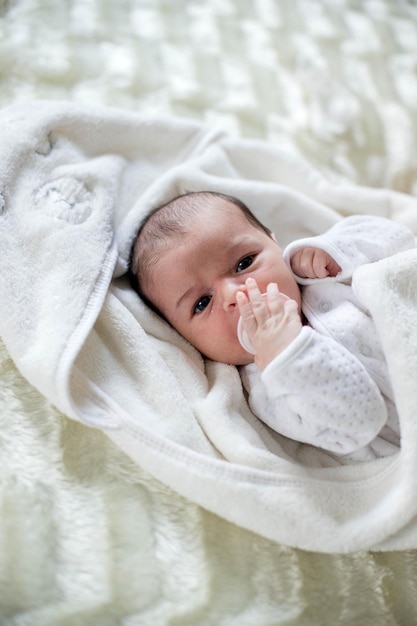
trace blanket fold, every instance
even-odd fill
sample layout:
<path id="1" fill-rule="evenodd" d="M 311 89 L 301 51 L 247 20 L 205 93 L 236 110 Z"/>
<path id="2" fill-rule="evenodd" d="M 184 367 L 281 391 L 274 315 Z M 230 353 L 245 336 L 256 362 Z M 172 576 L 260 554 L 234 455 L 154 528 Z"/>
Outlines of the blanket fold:
<path id="1" fill-rule="evenodd" d="M 0 164 L 0 237 L 5 265 L 0 276 L 0 334 L 16 364 L 27 380 L 69 417 L 105 431 L 110 438 L 146 470 L 184 496 L 228 520 L 281 543 L 319 552 L 343 552 L 364 549 L 404 549 L 417 547 L 416 420 L 417 393 L 412 374 L 416 356 L 417 254 L 414 250 L 360 269 L 354 279 L 357 293 L 376 321 L 392 376 L 401 421 L 402 447 L 395 456 L 357 465 L 345 465 L 327 453 L 288 440 L 270 431 L 249 411 L 236 368 L 203 360 L 196 350 L 142 303 L 130 288 L 125 277 L 130 248 L 140 222 L 149 209 L 184 191 L 211 189 L 239 196 L 275 233 L 283 246 L 295 238 L 318 234 L 349 213 L 371 213 L 401 220 L 417 232 L 417 200 L 395 192 L 330 183 L 300 159 L 264 142 L 230 138 L 193 121 L 152 117 L 65 102 L 37 101 L 6 108 L 0 114 L 3 135 Z"/>

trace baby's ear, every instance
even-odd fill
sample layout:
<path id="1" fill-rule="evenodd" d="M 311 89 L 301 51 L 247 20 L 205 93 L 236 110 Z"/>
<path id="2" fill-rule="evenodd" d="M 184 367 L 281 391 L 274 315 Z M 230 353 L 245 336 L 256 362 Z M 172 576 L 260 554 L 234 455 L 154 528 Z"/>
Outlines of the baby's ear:
<path id="1" fill-rule="evenodd" d="M 282 249 L 276 236 L 275 233 L 271 232 L 270 235 L 271 239 L 277 244 L 279 252 L 282 256 Z"/>

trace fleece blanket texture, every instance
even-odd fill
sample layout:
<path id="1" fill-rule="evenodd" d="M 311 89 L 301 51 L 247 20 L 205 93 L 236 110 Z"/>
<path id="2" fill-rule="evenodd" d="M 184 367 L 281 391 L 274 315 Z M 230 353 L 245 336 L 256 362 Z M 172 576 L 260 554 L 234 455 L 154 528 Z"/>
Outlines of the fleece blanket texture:
<path id="1" fill-rule="evenodd" d="M 0 624 L 6 626 L 329 626 L 410 626 L 417 623 L 417 549 L 397 549 L 414 543 L 413 428 L 411 420 L 414 364 L 413 329 L 404 345 L 412 315 L 411 253 L 393 266 L 381 263 L 362 275 L 363 295 L 383 333 L 389 318 L 394 322 L 384 340 L 399 397 L 405 444 L 396 459 L 381 459 L 356 481 L 358 470 L 334 464 L 332 459 L 273 437 L 249 414 L 245 403 L 231 416 L 242 394 L 234 371 L 204 363 L 194 351 L 145 310 L 127 288 L 123 275 L 127 248 L 139 214 L 162 195 L 206 181 L 238 191 L 273 224 L 282 240 L 321 229 L 347 213 L 372 210 L 408 224 L 416 233 L 414 197 L 417 193 L 417 8 L 414 2 L 389 0 L 0 0 L 0 109 L 7 108 L 15 129 L 1 125 L 0 223 L 12 226 L 1 240 L 0 441 Z M 258 480 L 274 474 L 264 493 L 276 509 L 274 537 L 280 527 L 286 536 L 282 543 L 227 520 L 239 518 L 234 492 L 228 503 L 228 517 L 221 517 L 196 502 L 226 498 L 232 464 L 241 474 L 239 496 L 251 501 Z M 318 513 L 329 533 L 307 520 L 303 540 L 327 552 L 311 552 L 285 543 L 300 537 L 302 520 L 317 511 L 319 490 L 325 507 Z M 275 496 L 277 489 L 288 512 L 305 501 L 293 531 Z M 130 434 L 115 442 L 118 420 L 135 415 Z M 5 257 L 5 242 L 26 266 L 22 275 Z M 57 101 L 57 108 L 24 107 L 16 120 L 19 105 L 36 100 Z M 63 268 L 70 264 L 79 272 L 65 286 Z M 77 254 L 87 241 L 96 242 L 82 263 Z M 402 200 L 376 188 L 407 193 L 408 201 Z M 214 149 L 224 154 L 225 166 L 215 166 Z M 219 471 L 217 483 L 206 479 L 215 463 Z M 247 169 L 235 153 L 246 145 Z M 268 145 L 277 167 L 264 164 Z M 168 156 L 165 165 L 156 159 L 156 146 Z M 376 550 L 350 550 L 353 545 L 376 545 Z M 93 382 L 107 374 L 104 393 Z M 151 134 L 156 142 L 145 151 L 145 138 Z M 337 506 L 331 511 L 338 485 L 342 488 Z M 295 182 L 290 173 L 300 166 L 303 172 Z M 244 511 L 246 521 L 264 514 Z M 134 457 L 125 452 L 130 435 Z M 161 396 L 145 395 L 157 385 Z M 253 149 L 261 144 L 258 167 Z M 194 388 L 184 385 L 193 371 Z M 179 153 L 169 146 L 177 135 Z M 231 381 L 226 396 L 220 381 Z M 137 178 L 139 147 L 143 166 Z M 204 474 L 204 485 L 196 495 L 196 487 Z M 148 135 L 142 121 L 154 124 Z M 300 220 L 300 199 L 307 206 Z M 83 303 L 77 286 L 86 290 Z M 135 395 L 142 399 L 132 410 Z M 43 288 L 44 297 L 32 299 Z"/>
<path id="2" fill-rule="evenodd" d="M 210 189 L 224 191 L 242 198 L 285 244 L 294 237 L 322 232 L 344 213 L 368 212 L 405 220 L 417 214 L 417 200 L 406 195 L 327 183 L 313 169 L 285 152 L 256 141 L 228 138 L 189 120 L 151 119 L 107 109 L 84 107 L 68 103 L 40 101 L 4 109 L 0 121 L 4 131 L 1 152 L 2 217 L 0 227 L 5 266 L 0 279 L 1 301 L 0 329 L 3 340 L 24 377 L 65 414 L 89 426 L 100 428 L 141 466 L 182 495 L 226 519 L 266 537 L 288 545 L 323 552 L 392 547 L 397 549 L 417 547 L 416 431 L 414 413 L 416 394 L 411 368 L 417 345 L 415 322 L 417 250 L 363 268 L 353 280 L 360 297 L 375 318 L 392 375 L 400 412 L 403 448 L 392 457 L 369 463 L 339 467 L 337 460 L 319 450 L 285 440 L 262 425 L 247 408 L 236 368 L 203 360 L 195 350 L 144 306 L 124 281 L 130 247 L 141 219 L 151 207 L 187 190 Z"/>

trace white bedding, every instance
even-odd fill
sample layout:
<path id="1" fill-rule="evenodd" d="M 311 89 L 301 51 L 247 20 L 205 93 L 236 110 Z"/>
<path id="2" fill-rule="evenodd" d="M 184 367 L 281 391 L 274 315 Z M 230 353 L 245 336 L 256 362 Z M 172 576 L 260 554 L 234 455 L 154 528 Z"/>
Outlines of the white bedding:
<path id="1" fill-rule="evenodd" d="M 266 470 L 288 474 L 288 461 L 259 448 L 259 439 L 247 447 L 234 445 L 227 419 L 216 430 L 206 417 L 228 400 L 221 387 L 230 376 L 230 390 L 237 389 L 235 374 L 228 368 L 206 365 L 173 333 L 166 349 L 167 329 L 138 307 L 119 279 L 114 283 L 94 332 L 108 338 L 122 307 L 133 313 L 152 337 L 149 355 L 183 371 L 200 371 L 195 389 L 181 389 L 182 410 L 189 411 L 187 399 L 199 397 L 200 425 L 207 435 L 196 437 L 179 423 L 164 420 L 143 430 L 163 435 L 213 460 L 199 465 L 196 457 L 185 455 L 170 466 L 159 447 L 152 452 L 149 439 L 127 438 L 116 429 L 109 431 L 117 447 L 103 433 L 66 418 L 24 381 L 3 346 L 1 354 L 1 515 L 0 605 L 4 624 L 256 624 L 413 623 L 416 569 L 413 550 L 390 553 L 357 552 L 370 547 L 388 550 L 415 547 L 414 508 L 415 447 L 413 362 L 414 354 L 415 255 L 364 269 L 364 297 L 381 330 L 398 392 L 406 443 L 399 456 L 360 470 L 360 495 L 351 481 L 353 468 L 340 468 L 341 485 L 328 484 L 329 500 L 317 501 L 314 470 L 302 474 L 300 493 L 281 487 L 282 503 L 256 486 L 259 508 L 253 508 L 253 486 Z M 71 3 L 65 7 L 25 0 L 15 5 L 0 4 L 1 51 L 4 73 L 0 98 L 2 106 L 34 98 L 69 99 L 83 105 L 111 104 L 138 113 L 175 115 L 186 127 L 190 119 L 208 124 L 210 141 L 221 141 L 211 130 L 221 126 L 231 137 L 222 147 L 232 158 L 235 179 L 221 168 L 221 183 L 237 187 L 252 201 L 267 197 L 268 218 L 275 215 L 267 180 L 278 171 L 264 155 L 265 139 L 290 167 L 279 171 L 282 181 L 333 210 L 307 203 L 311 221 L 288 214 L 287 237 L 297 236 L 301 228 L 322 229 L 339 215 L 360 211 L 382 212 L 417 229 L 414 198 L 349 186 L 350 182 L 394 189 L 413 195 L 416 180 L 413 99 L 415 95 L 416 13 L 412 5 L 387 2 L 330 2 L 172 3 Z M 25 133 L 3 133 L 3 155 L 10 140 L 9 161 L 1 160 L 2 181 L 13 181 L 13 193 L 2 187 L 3 223 L 13 215 L 12 206 L 22 207 L 21 217 L 46 204 L 48 220 L 57 220 L 56 186 L 42 187 L 51 172 L 49 165 L 30 169 L 26 156 L 37 136 L 37 157 L 46 162 L 54 137 L 70 136 L 84 157 L 123 140 L 120 135 L 96 133 L 95 143 L 87 143 L 78 106 L 69 124 L 45 124 L 54 134 L 27 131 L 38 128 L 36 116 L 25 113 L 15 128 L 26 127 Z M 31 311 L 30 287 L 40 289 L 43 273 L 21 275 L 22 282 L 9 284 L 14 268 L 5 256 L 1 283 L 11 296 L 2 300 L 1 332 L 19 369 L 54 403 L 74 418 L 73 407 L 61 404 L 63 387 L 50 388 L 51 379 L 57 380 L 56 361 L 41 361 L 46 345 L 24 340 L 10 311 Z M 126 176 L 117 192 L 110 186 L 121 162 L 111 159 L 81 175 L 98 184 L 101 207 L 110 195 L 127 188 L 122 205 L 127 207 L 138 182 Z M 258 464 L 255 473 L 241 472 L 244 483 L 227 485 L 228 470 L 222 470 L 222 506 L 209 476 L 213 465 L 243 464 L 237 454 L 248 455 L 242 466 Z M 29 337 L 47 337 L 48 321 L 57 318 L 65 332 L 68 317 L 57 315 L 61 297 L 20 321 L 25 332 L 39 320 L 40 326 Z M 79 225 L 90 223 L 91 188 L 70 187 L 64 160 L 59 179 L 80 210 L 70 218 Z M 116 231 L 120 255 L 116 273 L 121 274 L 133 225 L 149 198 L 133 217 L 118 220 Z M 111 218 L 99 232 L 109 260 L 101 275 L 108 279 L 114 263 Z M 248 412 L 235 416 L 241 443 L 260 434 Z M 28 237 L 25 264 L 48 261 L 34 237 Z M 290 153 L 305 156 L 312 166 L 308 175 L 289 177 L 297 169 Z M 51 268 L 62 267 L 55 254 L 45 273 L 45 294 L 56 278 Z M 201 184 L 201 171 L 179 172 L 181 184 Z M 261 139 L 258 159 L 243 137 Z M 90 368 L 89 351 L 78 363 L 82 372 Z M 68 314 L 77 303 L 69 297 L 62 309 Z M 301 548 L 340 553 L 324 555 L 304 552 Z M 207 176 L 218 162 L 218 155 L 205 167 Z M 119 445 L 137 459 L 135 464 L 119 449 Z M 163 195 L 170 189 L 171 179 L 159 189 Z M 62 344 L 55 342 L 52 352 L 62 354 Z M 242 146 L 249 146 L 249 160 L 242 157 Z M 59 161 L 63 143 L 53 146 Z M 30 187 L 30 202 L 19 202 Z M 72 242 L 74 252 L 82 242 L 76 236 Z M 320 470 L 334 480 L 333 468 Z M 83 407 L 82 415 L 92 416 L 91 407 Z M 190 39 L 183 21 L 193 27 Z M 36 235 L 46 234 L 44 221 Z M 329 505 L 343 495 L 336 509 Z M 36 174 L 27 185 L 28 170 Z M 149 168 L 147 182 L 156 174 Z M 76 276 L 82 283 L 88 272 Z M 206 398 L 207 385 L 215 383 Z M 177 467 L 186 459 L 183 473 Z"/>

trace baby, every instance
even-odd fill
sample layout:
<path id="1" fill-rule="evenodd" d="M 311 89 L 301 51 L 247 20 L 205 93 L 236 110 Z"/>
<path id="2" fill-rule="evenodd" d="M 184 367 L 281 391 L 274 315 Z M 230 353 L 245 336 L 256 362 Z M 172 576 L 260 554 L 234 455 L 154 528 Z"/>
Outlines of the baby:
<path id="1" fill-rule="evenodd" d="M 213 192 L 192 192 L 178 197 L 153 211 L 141 226 L 132 250 L 130 272 L 132 284 L 142 298 L 207 358 L 239 366 L 251 408 L 260 419 L 284 436 L 359 460 L 393 453 L 399 444 L 398 419 L 387 368 L 372 319 L 356 298 L 351 285 L 352 274 L 359 265 L 378 260 L 414 246 L 414 235 L 406 228 L 385 218 L 358 216 L 343 219 L 323 235 L 293 242 L 283 253 L 276 238 L 237 198 Z M 239 317 L 246 342 L 236 336 Z"/>

